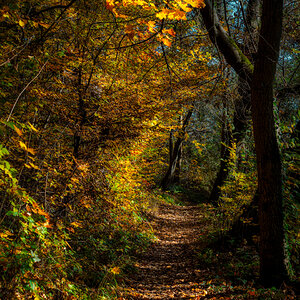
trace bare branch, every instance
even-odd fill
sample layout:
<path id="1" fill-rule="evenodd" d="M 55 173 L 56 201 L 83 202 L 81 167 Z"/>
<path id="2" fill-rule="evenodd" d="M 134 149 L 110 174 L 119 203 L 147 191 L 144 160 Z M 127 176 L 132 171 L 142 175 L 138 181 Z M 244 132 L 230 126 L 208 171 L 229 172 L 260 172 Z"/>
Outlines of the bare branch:
<path id="1" fill-rule="evenodd" d="M 48 59 L 43 65 L 35 77 L 31 79 L 21 92 L 16 99 L 12 108 L 8 117 L 6 121 L 9 122 L 10 119 L 17 104 L 19 100 L 22 95 L 30 85 L 41 73 L 48 61 Z"/>

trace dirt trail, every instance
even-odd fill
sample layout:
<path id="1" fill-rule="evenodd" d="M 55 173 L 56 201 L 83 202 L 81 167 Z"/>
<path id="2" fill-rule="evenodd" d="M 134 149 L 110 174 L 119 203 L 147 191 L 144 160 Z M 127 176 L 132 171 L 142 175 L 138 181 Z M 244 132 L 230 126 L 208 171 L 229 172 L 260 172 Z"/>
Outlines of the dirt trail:
<path id="1" fill-rule="evenodd" d="M 196 206 L 187 206 L 161 205 L 153 218 L 152 223 L 157 239 L 147 252 L 138 258 L 137 271 L 132 277 L 128 279 L 126 290 L 128 294 L 118 299 L 205 299 L 203 292 L 197 283 L 207 279 L 208 274 L 208 270 L 198 270 L 194 255 L 194 249 L 198 246 L 200 234 L 206 226 L 200 208 Z"/>

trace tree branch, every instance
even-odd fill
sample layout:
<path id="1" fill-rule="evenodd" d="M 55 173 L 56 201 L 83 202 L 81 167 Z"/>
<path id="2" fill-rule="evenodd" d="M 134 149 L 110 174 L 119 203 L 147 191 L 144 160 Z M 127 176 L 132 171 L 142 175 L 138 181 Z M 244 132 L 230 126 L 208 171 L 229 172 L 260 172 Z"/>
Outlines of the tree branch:
<path id="1" fill-rule="evenodd" d="M 30 85 L 40 74 L 47 63 L 49 61 L 46 61 L 41 68 L 35 77 L 31 79 L 21 92 L 18 96 L 14 103 L 14 104 L 8 117 L 6 121 L 6 122 L 10 122 L 9 121 L 18 102 L 21 96 L 26 90 Z"/>
<path id="2" fill-rule="evenodd" d="M 209 34 L 211 40 L 224 56 L 227 62 L 229 63 L 239 76 L 246 80 L 251 80 L 253 71 L 253 66 L 247 57 L 243 53 L 236 43 L 228 34 L 222 26 L 216 12 L 213 10 L 211 0 L 205 0 L 206 6 L 198 11 L 202 16 L 204 23 Z"/>

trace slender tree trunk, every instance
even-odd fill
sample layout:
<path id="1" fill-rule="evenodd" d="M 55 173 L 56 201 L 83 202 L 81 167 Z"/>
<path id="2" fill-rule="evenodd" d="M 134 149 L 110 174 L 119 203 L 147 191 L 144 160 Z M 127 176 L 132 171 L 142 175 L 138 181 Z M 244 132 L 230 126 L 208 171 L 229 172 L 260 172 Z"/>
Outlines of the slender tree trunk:
<path id="1" fill-rule="evenodd" d="M 87 114 L 85 109 L 83 95 L 82 74 L 82 69 L 81 65 L 78 69 L 78 80 L 77 84 L 78 102 L 78 122 L 77 122 L 75 131 L 74 136 L 74 143 L 73 154 L 75 158 L 78 158 L 79 154 L 79 149 L 81 142 L 82 137 L 81 136 L 83 127 L 86 121 L 86 118 Z"/>
<path id="2" fill-rule="evenodd" d="M 266 286 L 280 286 L 285 278 L 286 274 L 284 248 L 283 210 L 282 199 L 282 190 L 281 159 L 276 136 L 273 112 L 273 85 L 278 58 L 282 26 L 282 18 L 283 0 L 263 0 L 262 23 L 259 42 L 257 57 L 255 64 L 252 85 L 252 115 L 258 175 L 260 241 L 260 275 L 262 283 Z"/>
<path id="3" fill-rule="evenodd" d="M 186 130 L 187 126 L 192 115 L 193 109 L 190 109 L 185 118 L 183 122 L 182 127 L 180 134 L 180 135 L 177 139 L 174 146 L 173 145 L 173 139 L 171 135 L 170 138 L 169 143 L 170 155 L 170 160 L 168 169 L 165 175 L 160 184 L 161 188 L 165 190 L 166 189 L 177 180 L 179 180 L 179 176 L 181 165 L 182 155 L 182 151 L 183 143 L 185 138 L 184 137 Z M 176 169 L 178 169 L 179 167 L 179 169 L 176 174 Z"/>
<path id="4" fill-rule="evenodd" d="M 209 198 L 210 202 L 211 202 L 216 204 L 221 194 L 221 187 L 226 179 L 228 175 L 228 162 L 230 158 L 230 152 L 229 147 L 233 144 L 231 131 L 227 120 L 225 114 L 223 116 L 221 133 L 221 137 L 220 166 L 212 189 Z"/>
<path id="5" fill-rule="evenodd" d="M 182 161 L 183 151 L 183 142 L 179 148 L 178 152 L 178 156 L 177 161 L 174 177 L 174 183 L 180 183 L 180 177 Z"/>
<path id="6" fill-rule="evenodd" d="M 200 10 L 205 24 L 210 36 L 211 40 L 221 52 L 224 56 L 227 62 L 232 66 L 239 76 L 238 89 L 240 96 L 240 98 L 235 101 L 235 107 L 233 119 L 233 127 L 232 134 L 228 140 L 228 147 L 232 147 L 234 143 L 238 144 L 242 140 L 244 136 L 251 117 L 250 109 L 251 107 L 251 84 L 253 67 L 252 54 L 255 50 L 256 46 L 255 36 L 255 32 L 257 25 L 259 6 L 259 0 L 249 0 L 245 15 L 245 38 L 243 50 L 247 55 L 245 55 L 234 41 L 223 28 L 220 23 L 217 13 L 213 8 L 211 1 L 205 0 L 206 7 Z M 220 196 L 220 188 L 224 183 L 228 174 L 228 167 L 225 161 L 228 161 L 230 152 L 228 148 L 227 151 L 223 152 L 224 156 L 221 156 L 221 162 L 209 199 L 216 203 Z M 224 12 L 226 12 L 226 5 L 223 0 L 224 8 Z M 219 0 L 218 5 L 219 11 L 221 11 Z"/>
<path id="7" fill-rule="evenodd" d="M 164 177 L 161 182 L 161 185 L 162 189 L 166 190 L 170 185 L 174 183 L 174 178 L 179 156 L 182 146 L 184 139 L 179 137 L 176 142 L 174 146 L 173 152 L 172 159 L 170 163 L 167 171 Z"/>
<path id="8" fill-rule="evenodd" d="M 174 131 L 175 130 L 171 129 L 169 139 L 169 164 L 173 163 L 172 162 L 173 155 L 174 149 Z"/>
<path id="9" fill-rule="evenodd" d="M 180 177 L 182 161 L 183 149 L 183 144 L 182 142 L 178 150 L 177 161 L 175 171 L 174 178 L 173 182 L 175 183 L 179 183 L 180 181 Z M 179 120 L 180 126 L 183 126 L 183 119 L 182 115 L 180 115 Z M 186 130 L 182 128 L 184 127 L 181 128 L 184 130 Z M 185 133 L 184 131 L 183 134 Z"/>

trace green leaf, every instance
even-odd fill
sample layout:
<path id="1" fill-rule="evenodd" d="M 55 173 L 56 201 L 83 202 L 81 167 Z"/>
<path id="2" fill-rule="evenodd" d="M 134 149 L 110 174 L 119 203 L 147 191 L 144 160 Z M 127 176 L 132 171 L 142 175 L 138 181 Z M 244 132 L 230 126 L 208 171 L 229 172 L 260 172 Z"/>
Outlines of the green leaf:
<path id="1" fill-rule="evenodd" d="M 31 280 L 29 280 L 30 289 L 33 291 L 36 289 L 36 282 Z"/>

